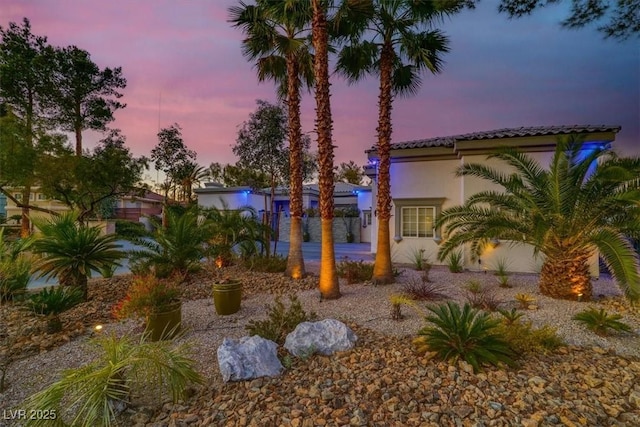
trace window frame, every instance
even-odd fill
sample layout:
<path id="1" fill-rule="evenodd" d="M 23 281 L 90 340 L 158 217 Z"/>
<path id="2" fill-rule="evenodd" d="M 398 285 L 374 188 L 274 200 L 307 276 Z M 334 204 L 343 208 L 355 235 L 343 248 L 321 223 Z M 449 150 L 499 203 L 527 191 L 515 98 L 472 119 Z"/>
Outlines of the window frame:
<path id="1" fill-rule="evenodd" d="M 434 226 L 432 236 L 425 237 L 411 236 L 403 236 L 403 231 L 402 227 L 403 223 L 402 212 L 403 214 L 403 208 L 433 208 L 433 219 L 434 224 L 442 211 L 442 206 L 447 198 L 402 198 L 400 199 L 393 199 L 395 216 L 395 234 L 394 241 L 399 242 L 405 238 L 412 239 L 424 239 L 439 240 L 441 237 L 441 229 Z"/>

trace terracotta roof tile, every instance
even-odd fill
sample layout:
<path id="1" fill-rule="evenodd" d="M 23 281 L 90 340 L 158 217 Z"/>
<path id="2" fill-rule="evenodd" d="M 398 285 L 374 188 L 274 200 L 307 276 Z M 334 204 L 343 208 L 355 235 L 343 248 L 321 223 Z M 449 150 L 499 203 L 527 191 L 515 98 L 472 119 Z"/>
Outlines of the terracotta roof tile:
<path id="1" fill-rule="evenodd" d="M 392 144 L 391 148 L 395 150 L 400 149 L 422 148 L 433 147 L 453 147 L 455 142 L 462 141 L 495 139 L 534 136 L 570 134 L 577 134 L 593 132 L 617 132 L 621 129 L 619 126 L 597 125 L 562 125 L 558 126 L 540 126 L 530 127 L 508 128 L 457 135 L 401 142 Z M 376 149 L 374 145 L 366 152 L 375 152 Z"/>

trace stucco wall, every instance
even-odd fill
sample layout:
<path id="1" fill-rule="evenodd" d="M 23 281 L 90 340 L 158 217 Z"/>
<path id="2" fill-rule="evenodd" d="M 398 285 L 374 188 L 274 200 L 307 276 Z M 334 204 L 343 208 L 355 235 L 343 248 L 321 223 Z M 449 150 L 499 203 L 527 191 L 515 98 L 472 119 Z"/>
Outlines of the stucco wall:
<path id="1" fill-rule="evenodd" d="M 313 217 L 311 218 L 303 218 L 303 224 L 307 222 L 311 242 L 321 242 L 321 219 L 318 217 Z M 346 225 L 342 218 L 335 218 L 333 222 L 333 234 L 335 243 L 346 243 L 347 241 L 346 237 L 347 231 Z M 289 242 L 290 226 L 290 217 L 280 217 L 279 236 L 279 240 L 285 242 Z M 345 218 L 346 221 L 352 220 L 352 225 L 351 229 L 354 235 L 354 242 L 360 242 L 360 230 L 361 218 Z"/>

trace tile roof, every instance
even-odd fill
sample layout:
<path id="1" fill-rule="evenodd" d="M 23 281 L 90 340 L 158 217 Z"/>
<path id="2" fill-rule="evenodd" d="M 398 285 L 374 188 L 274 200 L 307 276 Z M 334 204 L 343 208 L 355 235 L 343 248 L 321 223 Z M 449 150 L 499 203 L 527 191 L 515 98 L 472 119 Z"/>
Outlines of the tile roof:
<path id="1" fill-rule="evenodd" d="M 495 139 L 519 137 L 537 136 L 600 132 L 617 132 L 621 129 L 619 126 L 597 125 L 562 125 L 558 126 L 540 126 L 530 127 L 508 128 L 457 135 L 417 140 L 395 143 L 391 145 L 391 149 L 402 149 L 436 147 L 453 147 L 455 142 L 462 141 Z M 377 147 L 373 146 L 366 152 L 375 152 Z"/>

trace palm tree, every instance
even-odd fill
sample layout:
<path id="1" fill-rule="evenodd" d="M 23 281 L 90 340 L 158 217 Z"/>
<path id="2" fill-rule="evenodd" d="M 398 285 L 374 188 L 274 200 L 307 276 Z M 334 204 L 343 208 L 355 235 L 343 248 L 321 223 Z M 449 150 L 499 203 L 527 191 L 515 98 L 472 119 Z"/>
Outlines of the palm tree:
<path id="1" fill-rule="evenodd" d="M 515 244 L 528 244 L 544 256 L 539 282 L 541 293 L 556 298 L 589 300 L 592 295 L 588 262 L 597 250 L 611 272 L 629 299 L 636 301 L 640 299 L 640 270 L 639 256 L 634 250 L 630 239 L 640 237 L 640 158 L 618 158 L 608 146 L 592 146 L 575 137 L 559 139 L 549 170 L 545 169 L 530 157 L 512 148 L 505 148 L 488 157 L 501 160 L 515 170 L 509 174 L 482 164 L 465 164 L 458 169 L 457 176 L 478 176 L 502 187 L 503 191 L 484 191 L 471 196 L 464 205 L 444 210 L 434 226 L 445 226 L 450 237 L 440 247 L 438 258 L 442 261 L 459 246 L 469 243 L 473 255 L 480 255 L 485 245 L 495 238 L 508 240 Z"/>
<path id="2" fill-rule="evenodd" d="M 464 0 L 447 2 L 399 0 L 369 0 L 367 12 L 362 14 L 363 20 L 355 25 L 353 21 L 344 20 L 345 26 L 338 22 L 337 33 L 350 41 L 339 53 L 337 69 L 353 83 L 370 73 L 379 75 L 379 112 L 377 132 L 377 153 L 379 157 L 377 190 L 377 210 L 378 232 L 376 256 L 372 281 L 379 283 L 391 283 L 394 279 L 392 270 L 389 223 L 391 214 L 390 169 L 390 149 L 392 130 L 391 115 L 393 100 L 396 95 L 415 95 L 421 86 L 420 72 L 426 70 L 434 74 L 440 73 L 442 64 L 440 56 L 448 51 L 448 38 L 439 30 L 421 30 L 425 27 L 430 27 L 435 20 L 459 11 L 468 2 Z M 370 36 L 370 40 L 362 39 Z"/>
<path id="3" fill-rule="evenodd" d="M 186 161 L 177 173 L 177 180 L 182 189 L 182 199 L 189 203 L 192 201 L 193 191 L 193 187 L 199 185 L 203 179 L 206 179 L 209 173 L 205 168 L 192 161 Z"/>
<path id="4" fill-rule="evenodd" d="M 328 66 L 328 47 L 327 2 L 322 0 L 312 0 L 312 41 L 315 52 L 314 63 L 316 114 L 316 128 L 318 140 L 319 187 L 320 197 L 319 204 L 321 220 L 321 259 L 319 288 L 323 299 L 336 299 L 341 296 L 336 268 L 332 226 L 334 214 L 333 148 L 332 135 L 332 119 L 330 101 L 330 90 Z"/>
<path id="5" fill-rule="evenodd" d="M 300 117 L 300 95 L 301 83 L 310 88 L 313 82 L 313 70 L 309 42 L 309 25 L 311 18 L 311 11 L 309 1 L 303 0 L 292 2 L 275 2 L 267 0 L 258 0 L 255 6 L 242 3 L 229 9 L 231 22 L 237 27 L 241 27 L 247 36 L 243 43 L 243 54 L 252 61 L 257 60 L 256 67 L 260 81 L 272 80 L 279 84 L 279 96 L 286 99 L 288 114 L 288 126 L 290 174 L 290 242 L 286 275 L 295 279 L 303 278 L 305 271 L 302 249 L 302 221 L 303 147 Z"/>
<path id="6" fill-rule="evenodd" d="M 169 208 L 166 212 L 167 227 L 162 226 L 161 221 L 153 218 L 152 222 L 156 229 L 151 239 L 144 237 L 134 237 L 129 240 L 141 248 L 130 251 L 130 260 L 134 270 L 139 269 L 144 272 L 152 269 L 157 277 L 167 277 L 175 273 L 186 275 L 192 271 L 199 269 L 201 260 L 206 256 L 206 244 L 211 235 L 211 229 L 210 224 L 201 222 L 195 209 L 191 209 L 180 215 Z"/>
<path id="7" fill-rule="evenodd" d="M 42 234 L 33 242 L 32 251 L 42 257 L 35 266 L 40 272 L 40 277 L 56 277 L 59 281 L 60 285 L 73 287 L 81 291 L 84 300 L 87 300 L 87 281 L 93 271 L 98 273 L 104 269 L 117 265 L 124 254 L 119 249 L 116 235 L 101 235 L 100 227 L 90 227 L 78 222 L 77 218 L 78 214 L 74 212 L 68 212 L 59 216 L 55 216 L 45 220 L 36 218 L 33 221 Z"/>

